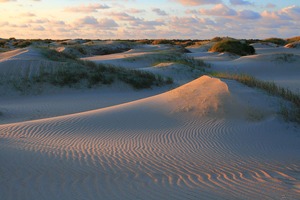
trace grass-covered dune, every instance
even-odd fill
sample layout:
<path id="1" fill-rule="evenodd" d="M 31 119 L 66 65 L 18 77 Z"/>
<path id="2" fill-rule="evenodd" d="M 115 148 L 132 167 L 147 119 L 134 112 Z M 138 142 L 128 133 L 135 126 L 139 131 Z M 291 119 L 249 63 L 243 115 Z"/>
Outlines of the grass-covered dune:
<path id="1" fill-rule="evenodd" d="M 251 46 L 244 42 L 238 41 L 239 40 L 227 39 L 223 39 L 215 44 L 211 47 L 210 51 L 215 52 L 226 52 L 236 54 L 242 56 L 251 55 L 255 54 L 255 49 Z"/>
<path id="2" fill-rule="evenodd" d="M 53 73 L 49 73 L 43 72 L 37 77 L 34 80 L 38 82 L 47 82 L 51 83 L 55 85 L 64 86 L 71 86 L 78 83 L 82 82 L 86 82 L 88 87 L 91 87 L 98 84 L 110 84 L 117 80 L 123 81 L 128 84 L 137 89 L 149 88 L 153 86 L 159 86 L 173 83 L 172 79 L 168 77 L 162 77 L 153 73 L 135 70 L 122 68 L 111 65 L 100 64 L 96 64 L 90 61 L 85 61 L 77 59 L 71 55 L 53 50 L 47 49 L 42 50 L 44 56 L 48 59 L 55 61 L 67 63 L 61 67 Z"/>

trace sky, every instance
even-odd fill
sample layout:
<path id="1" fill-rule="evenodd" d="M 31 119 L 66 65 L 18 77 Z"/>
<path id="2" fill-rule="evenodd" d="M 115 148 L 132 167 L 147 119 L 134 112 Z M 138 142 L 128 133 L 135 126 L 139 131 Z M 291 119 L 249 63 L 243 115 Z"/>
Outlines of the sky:
<path id="1" fill-rule="evenodd" d="M 300 35 L 300 0 L 188 0 L 0 0 L 0 38 L 7 38 L 14 37 L 20 39 L 73 39 L 77 38 L 92 39 L 210 39 L 217 36 L 221 37 L 226 36 L 244 39 L 261 39 L 273 37 L 287 38 Z"/>

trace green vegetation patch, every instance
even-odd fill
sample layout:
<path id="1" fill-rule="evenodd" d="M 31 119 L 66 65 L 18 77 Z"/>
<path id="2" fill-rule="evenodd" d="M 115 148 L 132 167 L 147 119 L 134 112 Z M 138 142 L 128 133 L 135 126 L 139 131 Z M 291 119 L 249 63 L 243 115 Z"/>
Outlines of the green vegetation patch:
<path id="1" fill-rule="evenodd" d="M 283 45 L 287 44 L 287 41 L 283 39 L 279 38 L 268 38 L 262 41 L 265 42 L 273 43 L 280 46 L 285 46 Z"/>
<path id="2" fill-rule="evenodd" d="M 254 47 L 251 46 L 246 43 L 243 43 L 237 40 L 227 39 L 223 39 L 225 40 L 222 40 L 213 45 L 210 51 L 215 52 L 226 52 L 236 54 L 242 56 L 251 55 L 255 54 L 255 50 Z"/>

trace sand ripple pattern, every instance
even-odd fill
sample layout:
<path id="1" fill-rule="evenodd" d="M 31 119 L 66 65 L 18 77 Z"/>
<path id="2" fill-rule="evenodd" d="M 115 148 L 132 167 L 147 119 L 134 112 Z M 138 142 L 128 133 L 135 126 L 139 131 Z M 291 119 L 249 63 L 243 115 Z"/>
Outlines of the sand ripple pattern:
<path id="1" fill-rule="evenodd" d="M 268 119 L 259 122 L 213 117 L 196 117 L 163 111 L 164 101 L 159 102 L 158 97 L 152 97 L 147 99 L 108 108 L 72 115 L 0 126 L 0 172 L 1 176 L 0 185 L 0 199 L 300 199 L 300 159 L 299 138 L 293 129 L 287 134 L 285 125 L 276 122 L 276 118 Z"/>

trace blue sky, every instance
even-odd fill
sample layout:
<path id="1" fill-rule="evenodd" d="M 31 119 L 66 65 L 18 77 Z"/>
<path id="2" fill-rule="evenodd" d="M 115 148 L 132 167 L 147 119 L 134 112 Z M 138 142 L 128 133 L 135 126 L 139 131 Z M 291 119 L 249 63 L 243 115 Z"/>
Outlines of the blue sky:
<path id="1" fill-rule="evenodd" d="M 208 39 L 217 36 L 229 36 L 239 38 L 256 38 L 279 37 L 285 38 L 300 35 L 300 0 L 267 0 L 263 1 L 245 0 L 153 0 L 149 1 L 137 0 L 33 0 L 0 0 L 0 10 L 1 14 L 0 23 L 0 38 L 7 38 L 11 37 L 22 38 L 50 38 L 54 39 L 77 38 L 104 39 L 146 39 L 155 38 L 182 39 Z"/>

